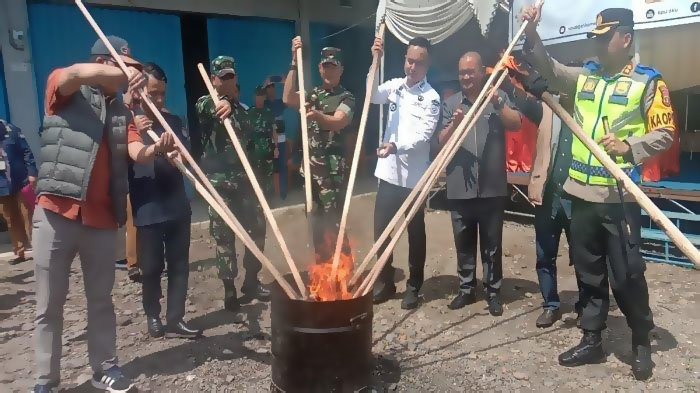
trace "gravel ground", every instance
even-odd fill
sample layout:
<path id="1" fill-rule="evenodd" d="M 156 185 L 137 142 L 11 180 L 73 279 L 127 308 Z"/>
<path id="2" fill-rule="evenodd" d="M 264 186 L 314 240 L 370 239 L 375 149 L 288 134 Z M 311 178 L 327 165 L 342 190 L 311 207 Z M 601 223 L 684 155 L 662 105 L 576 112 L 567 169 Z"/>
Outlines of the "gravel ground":
<path id="1" fill-rule="evenodd" d="M 502 317 L 490 317 L 483 300 L 456 312 L 446 309 L 457 288 L 454 245 L 448 213 L 438 211 L 427 214 L 428 258 L 420 308 L 409 312 L 401 311 L 399 297 L 375 308 L 373 351 L 377 360 L 375 374 L 382 391 L 564 391 L 672 391 L 691 392 L 700 391 L 700 295 L 696 287 L 699 272 L 667 265 L 649 264 L 647 272 L 652 308 L 657 326 L 653 333 L 653 359 L 656 364 L 654 377 L 648 382 L 635 382 L 630 372 L 631 350 L 630 330 L 617 307 L 612 307 L 604 337 L 607 363 L 576 368 L 563 368 L 557 364 L 557 354 L 577 343 L 581 334 L 575 326 L 573 307 L 576 295 L 573 271 L 568 262 L 566 241 L 560 246 L 560 287 L 564 317 L 548 330 L 534 327 L 541 301 L 535 272 L 534 229 L 527 223 L 506 222 L 504 230 L 504 279 L 502 293 L 506 309 Z M 187 317 L 195 325 L 206 329 L 204 338 L 194 341 L 148 338 L 140 298 L 140 285 L 131 283 L 124 272 L 118 271 L 113 293 L 117 316 L 119 355 L 127 373 L 136 378 L 141 391 L 257 392 L 270 390 L 269 304 L 255 301 L 244 306 L 239 315 L 223 311 L 223 286 L 216 277 L 211 240 L 204 225 L 197 225 L 192 233 L 190 289 L 187 304 Z M 27 391 L 33 384 L 33 359 L 32 338 L 35 284 L 32 261 L 15 266 L 0 262 L 0 391 Z M 65 312 L 62 388 L 74 392 L 92 391 L 87 357 L 85 300 L 79 264 L 75 262 Z M 296 261 L 310 261 L 308 231 L 301 208 L 291 208 L 275 213 Z M 374 196 L 362 196 L 353 201 L 349 231 L 360 258 L 371 244 L 372 224 L 362 212 L 372 212 Z M 405 286 L 407 248 L 406 239 L 402 239 L 396 251 L 397 280 L 400 292 Z M 269 236 L 266 254 L 284 271 L 284 263 L 275 240 Z M 262 281 L 269 282 L 272 278 L 264 273 Z"/>

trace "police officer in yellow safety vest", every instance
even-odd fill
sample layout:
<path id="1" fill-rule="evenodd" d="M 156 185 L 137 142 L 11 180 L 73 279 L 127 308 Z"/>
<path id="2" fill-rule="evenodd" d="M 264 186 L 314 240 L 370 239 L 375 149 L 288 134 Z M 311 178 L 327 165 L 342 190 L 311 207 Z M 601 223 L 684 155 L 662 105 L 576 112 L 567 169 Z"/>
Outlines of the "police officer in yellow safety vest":
<path id="1" fill-rule="evenodd" d="M 609 286 L 632 331 L 632 347 L 634 355 L 632 370 L 636 379 L 645 380 L 653 374 L 649 333 L 654 326 L 644 272 L 645 266 L 639 249 L 641 210 L 628 193 L 621 202 L 616 181 L 578 138 L 573 138 L 571 171 L 563 189 L 572 197 L 571 245 L 575 266 L 580 275 L 584 297 L 580 326 L 584 332 L 580 344 L 559 355 L 559 364 L 570 367 L 606 361 L 600 332 L 604 329 L 609 307 Z M 547 82 L 550 90 L 576 95 L 574 117 L 584 132 L 599 143 L 633 179 L 638 177 L 638 167 L 644 160 L 665 150 L 672 144 L 675 125 L 668 89 L 655 69 L 636 63 L 631 57 L 634 35 L 632 10 L 618 8 L 604 10 L 597 16 L 596 27 L 587 36 L 594 41 L 599 62 L 589 61 L 581 68 L 563 66 L 548 55 L 536 30 L 541 14 L 541 6 L 526 8 L 523 19 L 529 21 L 524 52 L 528 60 Z M 606 135 L 602 118 L 608 117 L 610 134 Z"/>

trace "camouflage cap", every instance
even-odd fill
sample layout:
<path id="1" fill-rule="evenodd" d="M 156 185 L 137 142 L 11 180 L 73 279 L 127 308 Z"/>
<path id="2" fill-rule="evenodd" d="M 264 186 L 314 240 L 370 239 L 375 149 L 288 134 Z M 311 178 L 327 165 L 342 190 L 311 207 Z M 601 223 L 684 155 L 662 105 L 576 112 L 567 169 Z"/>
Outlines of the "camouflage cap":
<path id="1" fill-rule="evenodd" d="M 226 56 L 217 56 L 211 63 L 210 72 L 217 77 L 221 77 L 228 74 L 236 74 L 235 67 L 235 61 L 232 57 Z"/>
<path id="2" fill-rule="evenodd" d="M 324 47 L 321 52 L 321 64 L 328 63 L 338 65 L 342 65 L 342 56 L 341 49 L 333 47 Z"/>

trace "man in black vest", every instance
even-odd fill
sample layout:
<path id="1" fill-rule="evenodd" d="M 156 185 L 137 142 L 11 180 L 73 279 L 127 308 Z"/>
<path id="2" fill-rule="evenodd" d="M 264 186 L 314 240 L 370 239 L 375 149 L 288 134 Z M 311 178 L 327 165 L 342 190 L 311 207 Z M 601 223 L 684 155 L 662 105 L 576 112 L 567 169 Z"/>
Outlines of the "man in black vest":
<path id="1" fill-rule="evenodd" d="M 191 210 L 185 191 L 182 175 L 167 159 L 147 135 L 146 130 L 152 130 L 163 139 L 172 139 L 171 134 L 165 132 L 162 126 L 154 121 L 155 117 L 148 107 L 142 104 L 134 110 L 135 118 L 129 125 L 128 137 L 129 161 L 129 185 L 134 224 L 137 228 L 136 235 L 137 256 L 142 274 L 143 295 L 143 306 L 147 318 L 148 332 L 153 337 L 176 337 L 193 338 L 201 336 L 202 331 L 188 326 L 184 321 L 186 296 L 188 287 Z M 182 130 L 182 122 L 179 117 L 164 111 L 167 77 L 164 71 L 155 63 L 146 63 L 143 68 L 147 78 L 147 91 L 151 99 L 180 140 L 185 140 Z M 167 259 L 168 266 L 167 327 L 163 327 L 160 317 L 161 276 Z M 173 152 L 171 159 L 177 159 L 178 152 Z"/>
<path id="2" fill-rule="evenodd" d="M 33 242 L 36 284 L 36 316 L 35 344 L 37 374 L 36 392 L 57 391 L 60 380 L 60 361 L 62 349 L 63 309 L 67 295 L 71 265 L 76 254 L 80 255 L 88 312 L 88 327 L 87 336 L 90 365 L 94 372 L 92 386 L 114 392 L 125 392 L 134 385 L 119 369 L 116 351 L 116 320 L 111 294 L 115 278 L 114 264 L 118 226 L 126 220 L 127 173 L 126 127 L 132 116 L 122 101 L 119 93 L 128 85 L 137 92 L 146 82 L 140 71 L 141 65 L 131 57 L 126 40 L 113 36 L 108 39 L 131 69 L 128 78 L 118 67 L 104 44 L 98 40 L 92 49 L 90 62 L 53 70 L 47 83 L 44 125 L 41 134 L 41 158 L 36 189 L 38 201 L 33 220 Z M 169 151 L 173 146 L 166 140 L 157 147 L 162 151 Z"/>

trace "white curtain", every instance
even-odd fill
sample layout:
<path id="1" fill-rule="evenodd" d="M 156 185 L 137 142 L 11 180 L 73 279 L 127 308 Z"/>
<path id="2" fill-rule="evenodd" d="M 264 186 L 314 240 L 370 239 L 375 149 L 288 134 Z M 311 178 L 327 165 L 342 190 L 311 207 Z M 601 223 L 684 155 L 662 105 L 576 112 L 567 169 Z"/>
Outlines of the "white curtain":
<path id="1" fill-rule="evenodd" d="M 432 44 L 436 44 L 442 41 L 463 27 L 474 15 L 474 10 L 470 0 L 380 0 L 377 16 L 377 25 L 382 16 L 384 16 L 387 27 L 392 34 L 405 44 L 412 38 L 419 36 L 429 39 Z"/>

